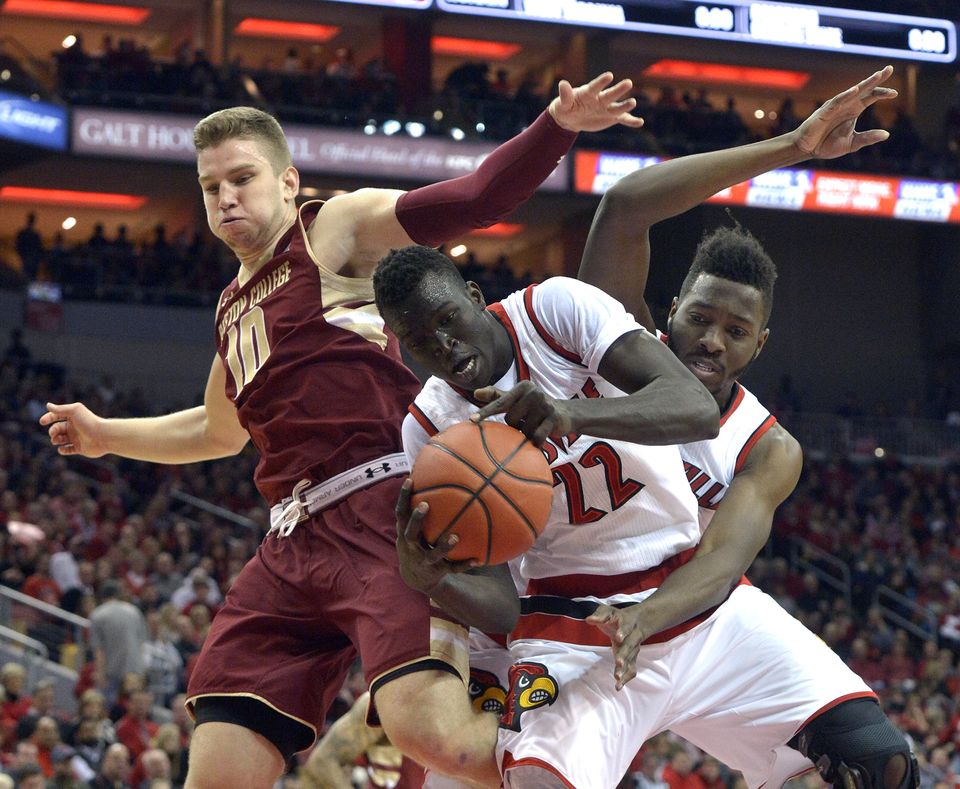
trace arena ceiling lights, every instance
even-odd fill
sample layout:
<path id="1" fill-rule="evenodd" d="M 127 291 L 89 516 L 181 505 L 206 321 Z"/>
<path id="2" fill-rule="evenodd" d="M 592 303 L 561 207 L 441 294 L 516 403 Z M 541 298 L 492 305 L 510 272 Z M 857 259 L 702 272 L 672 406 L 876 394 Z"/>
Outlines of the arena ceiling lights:
<path id="1" fill-rule="evenodd" d="M 151 14 L 151 9 L 131 6 L 80 2 L 72 0 L 5 0 L 0 10 L 4 13 L 66 19 L 91 22 L 120 24 L 133 26 L 142 24 Z"/>
<path id="2" fill-rule="evenodd" d="M 787 90 L 798 90 L 804 87 L 810 79 L 810 74 L 806 72 L 735 65 L 665 59 L 656 62 L 644 69 L 643 74 L 647 76 L 701 82 L 736 84 Z"/>
<path id="3" fill-rule="evenodd" d="M 521 44 L 485 40 L 469 39 L 445 36 L 433 36 L 431 40 L 431 49 L 434 54 L 476 58 L 494 61 L 505 61 L 517 54 L 522 48 Z"/>
<path id="4" fill-rule="evenodd" d="M 241 36 L 290 40 L 294 40 L 324 43 L 332 39 L 339 34 L 340 28 L 336 26 L 260 18 L 245 18 L 236 26 L 234 33 Z"/>
<path id="5" fill-rule="evenodd" d="M 80 208 L 95 208 L 126 211 L 133 211 L 141 208 L 149 201 L 146 196 L 126 194 L 94 192 L 14 186 L 1 186 L 0 191 L 0 201 L 47 205 L 53 205 Z"/>
<path id="6" fill-rule="evenodd" d="M 492 237 L 505 238 L 514 236 L 525 230 L 525 225 L 516 223 L 499 222 L 485 228 L 481 228 L 471 231 L 468 235 L 483 237 Z"/>

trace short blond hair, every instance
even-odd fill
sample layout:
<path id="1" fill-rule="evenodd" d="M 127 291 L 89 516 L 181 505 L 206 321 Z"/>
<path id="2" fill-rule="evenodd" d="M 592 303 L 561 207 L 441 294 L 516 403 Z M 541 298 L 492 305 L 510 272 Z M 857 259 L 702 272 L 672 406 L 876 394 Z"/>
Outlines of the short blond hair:
<path id="1" fill-rule="evenodd" d="M 232 139 L 249 139 L 261 143 L 277 174 L 292 166 L 292 159 L 289 148 L 281 126 L 273 116 L 261 110 L 251 107 L 234 107 L 212 113 L 196 124 L 193 134 L 194 145 L 198 153 Z"/>

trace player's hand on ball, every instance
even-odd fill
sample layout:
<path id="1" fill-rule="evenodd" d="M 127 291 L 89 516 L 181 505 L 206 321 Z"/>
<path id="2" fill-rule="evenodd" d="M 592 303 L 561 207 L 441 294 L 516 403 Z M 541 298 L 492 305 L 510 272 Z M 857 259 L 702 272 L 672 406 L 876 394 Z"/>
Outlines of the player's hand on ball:
<path id="1" fill-rule="evenodd" d="M 647 635 L 640 624 L 641 604 L 632 605 L 625 608 L 616 608 L 602 604 L 585 620 L 596 626 L 610 638 L 614 653 L 616 689 L 621 690 L 636 674 L 636 660 L 640 646 Z"/>
<path id="2" fill-rule="evenodd" d="M 889 133 L 882 129 L 856 131 L 855 127 L 858 119 L 865 110 L 877 101 L 893 99 L 898 95 L 897 89 L 881 86 L 893 74 L 893 67 L 889 65 L 827 101 L 813 113 L 793 133 L 796 146 L 809 157 L 825 159 L 835 158 L 885 140 L 889 137 Z"/>
<path id="3" fill-rule="evenodd" d="M 475 390 L 474 397 L 485 405 L 477 412 L 470 417 L 475 422 L 503 412 L 506 424 L 521 431 L 534 445 L 540 447 L 549 436 L 562 436 L 573 432 L 572 418 L 565 402 L 548 397 L 543 391 L 530 381 L 522 381 L 509 391 L 504 392 L 491 386 Z"/>
<path id="4" fill-rule="evenodd" d="M 82 455 L 93 458 L 100 457 L 107 453 L 107 447 L 102 443 L 100 426 L 104 421 L 81 403 L 60 404 L 46 403 L 47 411 L 39 419 L 40 425 L 47 427 L 51 444 L 56 447 L 60 455 Z"/>
<path id="5" fill-rule="evenodd" d="M 408 478 L 403 485 L 395 508 L 397 534 L 396 541 L 401 575 L 407 585 L 429 595 L 439 586 L 450 572 L 463 572 L 472 567 L 473 563 L 469 561 L 455 562 L 446 559 L 447 554 L 458 543 L 457 534 L 450 534 L 442 538 L 435 547 L 428 546 L 422 536 L 422 522 L 430 507 L 424 502 L 411 510 L 410 503 L 413 482 Z"/>

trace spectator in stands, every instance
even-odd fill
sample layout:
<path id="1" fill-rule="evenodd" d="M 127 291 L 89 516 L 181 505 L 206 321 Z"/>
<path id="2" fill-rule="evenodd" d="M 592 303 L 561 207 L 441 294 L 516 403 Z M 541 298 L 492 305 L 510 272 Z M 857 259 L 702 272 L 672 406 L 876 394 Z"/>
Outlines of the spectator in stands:
<path id="1" fill-rule="evenodd" d="M 50 716 L 43 716 L 37 722 L 33 732 L 30 736 L 30 740 L 37 748 L 37 760 L 44 774 L 48 778 L 52 776 L 54 771 L 53 764 L 53 749 L 61 742 L 59 726 L 56 720 Z"/>
<path id="2" fill-rule="evenodd" d="M 91 644 L 94 650 L 95 678 L 97 687 L 102 690 L 110 701 L 114 699 L 125 676 L 130 673 L 143 674 L 143 646 L 147 639 L 146 623 L 142 612 L 130 603 L 120 599 L 120 588 L 118 582 L 110 580 L 103 583 L 102 594 L 103 602 L 95 608 L 91 616 Z"/>
<path id="3" fill-rule="evenodd" d="M 647 748 L 641 758 L 641 769 L 632 775 L 636 789 L 669 789 L 668 785 L 663 778 L 663 766 L 657 753 L 651 748 Z"/>
<path id="4" fill-rule="evenodd" d="M 670 789 L 706 789 L 701 777 L 693 770 L 694 764 L 692 757 L 685 749 L 679 748 L 674 754 L 670 761 L 663 769 L 662 778 Z"/>
<path id="5" fill-rule="evenodd" d="M 182 786 L 186 779 L 188 762 L 188 750 L 184 744 L 180 729 L 177 724 L 172 722 L 163 724 L 158 728 L 157 733 L 153 740 L 154 747 L 163 751 L 167 756 L 170 766 L 170 779 L 174 787 Z"/>
<path id="6" fill-rule="evenodd" d="M 91 789 L 131 789 L 126 780 L 130 770 L 130 757 L 126 746 L 121 743 L 116 743 L 107 748 L 98 774 L 90 783 Z"/>
<path id="7" fill-rule="evenodd" d="M 32 705 L 32 698 L 24 692 L 24 688 L 26 677 L 26 670 L 21 664 L 14 662 L 7 662 L 0 670 L 0 683 L 3 687 L 5 698 L 0 709 L 0 717 L 16 723 L 28 712 Z"/>
<path id="8" fill-rule="evenodd" d="M 14 780 L 16 789 L 46 789 L 46 779 L 43 771 L 38 764 L 25 764 L 21 766 L 11 770 L 9 774 Z"/>
<path id="9" fill-rule="evenodd" d="M 21 262 L 21 270 L 25 279 L 29 282 L 36 280 L 44 253 L 42 238 L 35 229 L 36 215 L 33 211 L 27 214 L 25 226 L 19 230 L 16 235 L 14 245 Z"/>
<path id="10" fill-rule="evenodd" d="M 701 762 L 697 769 L 697 773 L 701 778 L 706 789 L 727 789 L 728 781 L 724 774 L 723 768 L 720 762 L 711 756 L 706 755 Z"/>
<path id="11" fill-rule="evenodd" d="M 54 713 L 55 701 L 55 689 L 53 681 L 49 678 L 38 681 L 34 687 L 31 707 L 19 721 L 17 725 L 17 740 L 23 740 L 28 739 L 35 730 L 40 719 L 47 716 L 57 719 Z"/>
<path id="12" fill-rule="evenodd" d="M 151 720 L 151 710 L 153 703 L 153 695 L 145 689 L 134 691 L 130 696 L 127 713 L 116 723 L 117 740 L 127 747 L 130 757 L 135 760 L 151 746 L 151 741 L 157 731 L 157 724 Z"/>
<path id="13" fill-rule="evenodd" d="M 45 552 L 39 555 L 33 573 L 26 578 L 21 589 L 22 592 L 51 605 L 58 606 L 61 595 L 61 589 L 50 575 L 50 554 Z"/>
<path id="14" fill-rule="evenodd" d="M 73 736 L 73 745 L 76 751 L 75 763 L 80 759 L 86 767 L 79 770 L 75 764 L 75 771 L 81 779 L 89 781 L 95 776 L 100 767 L 107 745 L 99 736 L 99 722 L 94 718 L 81 718 L 78 723 Z"/>
<path id="15" fill-rule="evenodd" d="M 55 746 L 52 752 L 53 774 L 47 782 L 47 789 L 88 789 L 88 784 L 75 773 L 73 762 L 76 755 L 74 749 L 66 745 L 60 744 Z"/>
<path id="16" fill-rule="evenodd" d="M 22 378 L 25 372 L 29 369 L 32 356 L 30 351 L 23 341 L 23 334 L 21 328 L 13 328 L 10 333 L 10 342 L 4 354 L 3 363 L 12 365 L 16 371 L 18 379 Z"/>
<path id="17" fill-rule="evenodd" d="M 158 748 L 154 747 L 145 751 L 141 757 L 143 779 L 139 785 L 145 789 L 153 786 L 153 781 L 160 780 L 171 782 L 171 763 L 166 752 Z"/>
<path id="18" fill-rule="evenodd" d="M 180 679 L 184 665 L 183 658 L 172 641 L 169 631 L 164 627 L 160 611 L 147 611 L 146 618 L 149 636 L 144 646 L 144 659 L 147 689 L 153 693 L 159 704 L 168 706 L 172 698 L 180 689 Z"/>

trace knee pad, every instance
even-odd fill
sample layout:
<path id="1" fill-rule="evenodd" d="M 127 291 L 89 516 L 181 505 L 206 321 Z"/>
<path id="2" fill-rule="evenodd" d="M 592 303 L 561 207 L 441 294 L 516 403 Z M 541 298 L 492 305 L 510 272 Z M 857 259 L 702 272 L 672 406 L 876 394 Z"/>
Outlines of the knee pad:
<path id="1" fill-rule="evenodd" d="M 917 789 L 919 785 L 919 772 L 916 760 L 903 736 L 884 715 L 877 702 L 867 697 L 842 703 L 815 718 L 790 741 L 789 745 L 811 760 L 825 781 L 840 789 Z"/>

